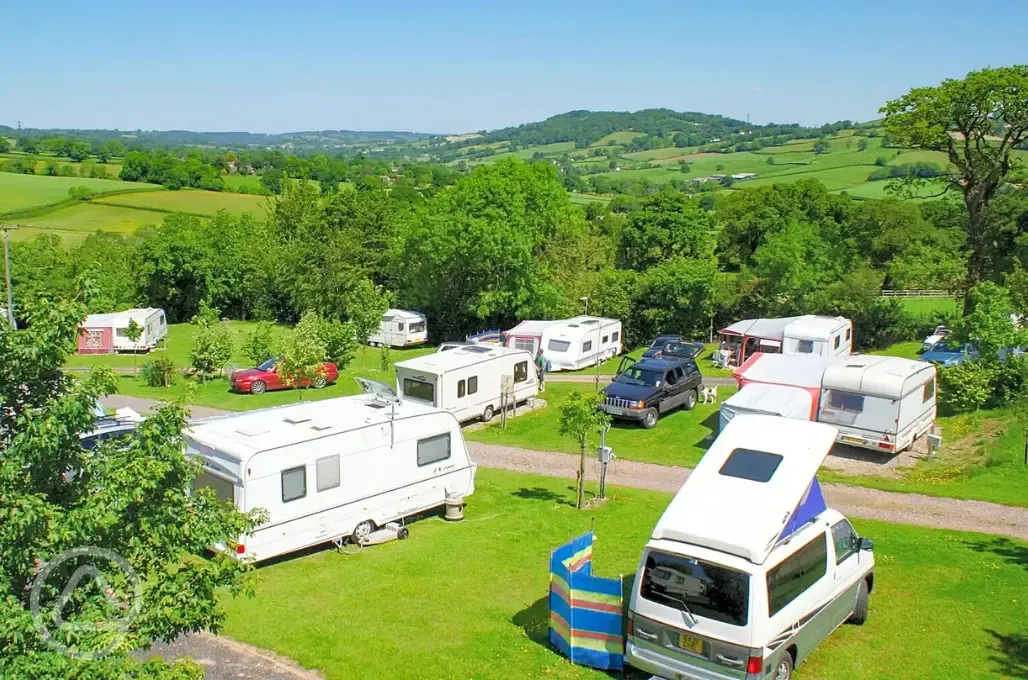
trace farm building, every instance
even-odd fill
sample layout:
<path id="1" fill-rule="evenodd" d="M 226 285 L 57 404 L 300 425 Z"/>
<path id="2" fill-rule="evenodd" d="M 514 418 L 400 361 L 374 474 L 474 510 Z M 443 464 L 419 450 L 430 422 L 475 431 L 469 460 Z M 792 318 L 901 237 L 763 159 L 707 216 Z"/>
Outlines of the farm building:
<path id="1" fill-rule="evenodd" d="M 759 175 L 756 173 L 752 173 L 749 172 L 745 173 L 738 173 L 731 175 L 732 179 L 738 181 L 744 181 L 756 179 Z"/>
<path id="2" fill-rule="evenodd" d="M 167 325 L 164 310 L 156 308 L 138 308 L 116 313 L 88 315 L 80 326 L 80 334 L 78 340 L 78 354 L 107 354 L 119 352 L 146 352 L 156 347 L 158 342 L 167 335 Z M 141 330 L 140 336 L 134 341 L 130 340 L 128 329 L 133 319 Z"/>

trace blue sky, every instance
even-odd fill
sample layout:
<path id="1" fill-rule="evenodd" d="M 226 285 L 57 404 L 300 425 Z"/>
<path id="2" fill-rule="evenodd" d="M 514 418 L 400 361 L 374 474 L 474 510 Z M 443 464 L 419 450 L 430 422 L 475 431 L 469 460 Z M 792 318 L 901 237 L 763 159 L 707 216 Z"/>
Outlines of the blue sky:
<path id="1" fill-rule="evenodd" d="M 658 107 L 714 113 L 755 121 L 815 124 L 842 119 L 865 120 L 875 117 L 879 105 L 913 86 L 931 84 L 978 68 L 1028 62 L 1028 2 L 984 0 L 971 5 L 943 0 L 737 2 L 535 2 L 320 2 L 60 2 L 10 1 L 4 10 L 4 65 L 0 71 L 0 124 L 40 127 L 278 131 L 321 129 L 398 130 L 465 132 L 530 122 L 573 109 L 624 110 Z"/>

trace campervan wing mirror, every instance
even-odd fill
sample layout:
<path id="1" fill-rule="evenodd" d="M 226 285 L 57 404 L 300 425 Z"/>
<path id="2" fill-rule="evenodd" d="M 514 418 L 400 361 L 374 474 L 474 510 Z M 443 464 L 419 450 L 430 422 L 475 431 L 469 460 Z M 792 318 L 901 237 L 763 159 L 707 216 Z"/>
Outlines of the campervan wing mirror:
<path id="1" fill-rule="evenodd" d="M 858 547 L 857 545 L 859 551 L 873 551 L 873 542 L 870 538 L 862 537 L 857 539 Z"/>

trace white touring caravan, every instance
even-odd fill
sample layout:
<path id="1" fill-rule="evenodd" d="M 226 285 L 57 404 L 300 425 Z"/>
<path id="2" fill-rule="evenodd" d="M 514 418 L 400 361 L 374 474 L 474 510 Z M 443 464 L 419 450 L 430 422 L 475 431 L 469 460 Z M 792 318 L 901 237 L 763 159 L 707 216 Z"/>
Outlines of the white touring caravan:
<path id="1" fill-rule="evenodd" d="M 383 315 L 378 331 L 368 338 L 368 343 L 372 346 L 407 347 L 427 342 L 427 319 L 424 315 L 417 312 L 395 309 L 389 309 Z"/>
<path id="2" fill-rule="evenodd" d="M 580 316 L 560 321 L 524 321 L 504 334 L 508 347 L 529 351 L 534 358 L 540 347 L 549 363 L 551 371 L 574 370 L 591 366 L 618 355 L 622 350 L 622 324 L 619 320 L 590 316 Z"/>
<path id="3" fill-rule="evenodd" d="M 116 313 L 87 315 L 81 326 L 82 332 L 79 343 L 80 353 L 127 352 L 149 351 L 155 348 L 160 341 L 167 335 L 168 329 L 164 310 L 157 308 L 135 308 Z M 127 330 L 132 319 L 144 330 L 135 343 L 128 338 Z M 90 346 L 89 339 L 94 341 Z"/>
<path id="4" fill-rule="evenodd" d="M 846 318 L 807 315 L 794 317 L 743 320 L 720 330 L 721 342 L 720 351 L 727 355 L 726 365 L 733 368 L 740 366 L 757 353 L 777 353 L 790 355 L 845 356 L 852 353 L 853 337 L 852 321 Z"/>
<path id="5" fill-rule="evenodd" d="M 898 453 L 910 447 L 915 440 L 929 431 L 936 419 L 936 367 L 931 363 L 895 357 L 862 355 L 851 357 L 848 361 L 827 367 L 823 375 L 819 421 L 835 426 L 839 430 L 838 441 L 855 446 Z"/>
<path id="6" fill-rule="evenodd" d="M 847 518 L 826 506 L 815 474 L 836 440 L 836 428 L 827 425 L 765 415 L 739 415 L 730 422 L 695 468 L 656 525 L 642 555 L 630 597 L 625 656 L 630 665 L 661 678 L 687 678 L 697 680 L 790 680 L 794 667 L 845 621 L 862 624 L 868 615 L 868 598 L 874 584 L 874 561 L 871 541 L 859 538 Z"/>
<path id="7" fill-rule="evenodd" d="M 467 496 L 473 493 L 476 465 L 470 460 L 458 421 L 451 414 L 417 403 L 399 401 L 388 387 L 382 386 L 377 395 L 368 394 L 299 404 L 207 419 L 186 429 L 187 454 L 202 458 L 204 468 L 193 487 L 210 487 L 221 499 L 233 502 L 242 512 L 264 507 L 270 519 L 248 536 L 240 537 L 235 550 L 240 556 L 263 560 L 323 543 L 365 539 L 377 527 L 444 504 L 447 496 Z"/>
<path id="8" fill-rule="evenodd" d="M 487 423 L 502 408 L 504 378 L 509 379 L 511 404 L 525 401 L 538 393 L 539 383 L 533 357 L 529 352 L 488 345 L 466 345 L 396 363 L 397 392 L 404 401 L 412 401 L 434 406 L 452 413 L 462 422 L 478 418 Z"/>

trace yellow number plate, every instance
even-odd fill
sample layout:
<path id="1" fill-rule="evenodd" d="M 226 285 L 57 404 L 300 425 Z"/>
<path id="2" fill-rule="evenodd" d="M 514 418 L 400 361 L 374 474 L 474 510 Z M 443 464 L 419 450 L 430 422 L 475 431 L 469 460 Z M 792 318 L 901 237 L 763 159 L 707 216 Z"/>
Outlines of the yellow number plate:
<path id="1" fill-rule="evenodd" d="M 684 634 L 680 634 L 679 639 L 679 647 L 684 650 L 696 653 L 702 655 L 704 651 L 704 640 Z"/>
<path id="2" fill-rule="evenodd" d="M 843 441 L 848 443 L 857 444 L 863 444 L 863 439 L 859 437 L 847 436 L 843 436 Z"/>

